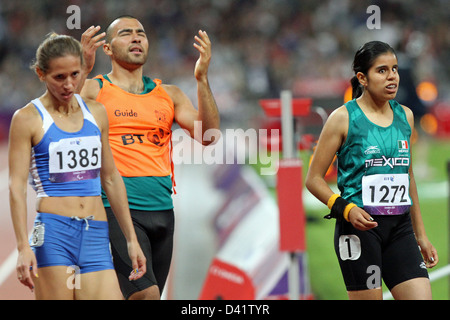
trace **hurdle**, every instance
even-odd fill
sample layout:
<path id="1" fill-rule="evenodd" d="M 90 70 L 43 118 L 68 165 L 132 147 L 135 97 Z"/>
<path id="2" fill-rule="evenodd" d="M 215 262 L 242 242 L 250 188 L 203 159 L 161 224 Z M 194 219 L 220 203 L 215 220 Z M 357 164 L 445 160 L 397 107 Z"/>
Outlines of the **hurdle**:
<path id="1" fill-rule="evenodd" d="M 303 187 L 302 178 L 302 160 L 297 156 L 295 138 L 294 118 L 309 115 L 311 110 L 312 100 L 308 98 L 293 99 L 291 91 L 285 90 L 280 93 L 280 99 L 266 99 L 260 100 L 260 104 L 267 117 L 281 117 L 282 139 L 282 159 L 280 159 L 277 174 L 277 181 L 276 188 L 278 201 L 279 219 L 279 249 L 289 255 L 290 265 L 288 271 L 289 300 L 294 300 L 310 296 L 310 289 L 307 271 L 307 262 L 305 234 L 306 219 L 303 206 L 302 191 Z"/>

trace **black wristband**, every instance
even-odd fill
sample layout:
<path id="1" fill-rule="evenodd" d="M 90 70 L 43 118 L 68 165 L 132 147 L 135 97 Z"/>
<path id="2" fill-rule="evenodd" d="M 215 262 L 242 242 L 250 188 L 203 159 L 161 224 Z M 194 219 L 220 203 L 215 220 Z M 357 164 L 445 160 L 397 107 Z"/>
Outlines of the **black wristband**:
<path id="1" fill-rule="evenodd" d="M 330 214 L 327 215 L 323 217 L 327 219 L 335 218 L 338 220 L 342 219 L 343 217 L 343 213 L 346 207 L 349 203 L 348 201 L 341 197 L 338 197 L 335 201 L 331 209 Z"/>

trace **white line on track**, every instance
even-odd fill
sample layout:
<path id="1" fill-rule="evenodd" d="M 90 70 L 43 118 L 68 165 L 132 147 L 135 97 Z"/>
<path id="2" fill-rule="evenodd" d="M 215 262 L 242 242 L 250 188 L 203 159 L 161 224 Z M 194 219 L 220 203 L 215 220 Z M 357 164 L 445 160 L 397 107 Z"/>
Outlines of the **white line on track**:
<path id="1" fill-rule="evenodd" d="M 435 281 L 443 277 L 450 275 L 450 265 L 446 265 L 446 266 L 440 268 L 429 273 L 429 277 L 430 281 L 431 282 Z M 393 299 L 393 298 L 392 294 L 388 291 L 387 291 L 383 293 L 383 300 L 389 300 Z"/>
<path id="2" fill-rule="evenodd" d="M 7 280 L 11 273 L 15 270 L 18 254 L 17 250 L 14 250 L 3 263 L 0 267 L 0 288 L 1 286 L 5 280 Z"/>
<path id="3" fill-rule="evenodd" d="M 0 190 L 2 190 L 8 188 L 8 169 L 6 168 L 0 171 Z"/>

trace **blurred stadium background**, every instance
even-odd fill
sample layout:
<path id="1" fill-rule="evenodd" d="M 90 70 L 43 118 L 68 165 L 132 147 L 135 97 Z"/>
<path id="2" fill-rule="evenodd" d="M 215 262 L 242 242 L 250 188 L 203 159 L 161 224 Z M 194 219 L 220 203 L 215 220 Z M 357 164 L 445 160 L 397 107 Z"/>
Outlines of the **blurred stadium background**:
<path id="1" fill-rule="evenodd" d="M 448 0 L 410 1 L 308 0 L 183 0 L 111 1 L 1 0 L 0 5 L 0 201 L 0 299 L 30 299 L 34 297 L 15 278 L 15 241 L 9 214 L 7 182 L 7 143 L 9 124 L 13 112 L 44 92 L 45 88 L 29 68 L 39 44 L 50 31 L 69 34 L 77 38 L 91 25 L 100 25 L 103 29 L 116 15 L 129 14 L 140 19 L 146 29 L 150 42 L 149 60 L 145 67 L 145 75 L 178 85 L 196 103 L 196 84 L 192 73 L 198 54 L 192 47 L 193 38 L 199 29 L 207 30 L 213 44 L 213 55 L 209 75 L 210 83 L 222 116 L 222 129 L 280 129 L 279 119 L 268 119 L 259 105 L 259 99 L 278 98 L 282 90 L 290 90 L 294 97 L 311 98 L 314 106 L 327 113 L 344 103 L 352 72 L 351 68 L 354 52 L 365 42 L 376 39 L 390 43 L 398 53 L 401 76 L 401 87 L 397 97 L 400 102 L 410 107 L 416 115 L 416 129 L 413 148 L 415 173 L 418 180 L 422 211 L 429 238 L 438 250 L 441 261 L 436 270 L 448 264 L 448 187 L 447 162 L 450 157 L 450 45 Z M 256 299 L 286 299 L 285 285 L 286 259 L 278 250 L 278 227 L 275 185 L 276 175 L 260 175 L 260 164 L 191 164 L 181 163 L 176 165 L 177 193 L 174 197 L 177 220 L 175 249 L 172 270 L 165 295 L 165 299 L 198 299 L 205 294 L 205 284 L 212 275 L 222 275 L 225 280 L 247 283 Z M 346 299 L 345 290 L 332 244 L 334 225 L 321 219 L 326 209 L 304 191 L 303 198 L 307 219 L 306 234 L 308 270 L 304 273 L 309 299 Z M 312 114 L 296 120 L 298 149 L 305 170 L 323 119 Z M 434 299 L 449 299 L 448 276 L 432 282 Z M 378 5 L 381 11 L 381 29 L 368 29 L 367 21 L 371 14 L 366 12 L 369 5 Z M 77 5 L 81 11 L 81 28 L 69 30 L 66 23 L 72 13 L 67 11 L 68 5 Z M 110 72 L 109 62 L 99 48 L 93 75 Z M 237 273 L 221 271 L 220 266 L 210 267 L 217 261 L 236 265 Z M 30 190 L 30 227 L 34 216 L 33 195 Z M 269 139 L 268 148 L 273 148 L 275 142 Z"/>

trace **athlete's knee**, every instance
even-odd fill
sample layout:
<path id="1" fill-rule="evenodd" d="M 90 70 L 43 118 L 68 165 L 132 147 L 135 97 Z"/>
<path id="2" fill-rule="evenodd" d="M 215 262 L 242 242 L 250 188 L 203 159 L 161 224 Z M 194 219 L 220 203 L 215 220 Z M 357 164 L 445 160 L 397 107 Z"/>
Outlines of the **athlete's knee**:
<path id="1" fill-rule="evenodd" d="M 159 289 L 157 285 L 154 285 L 141 291 L 136 292 L 132 294 L 129 298 L 129 300 L 160 300 L 160 293 Z"/>
<path id="2" fill-rule="evenodd" d="M 400 283 L 391 289 L 391 292 L 395 300 L 431 300 L 432 296 L 431 285 L 429 279 L 425 277 L 420 277 L 412 279 Z"/>

